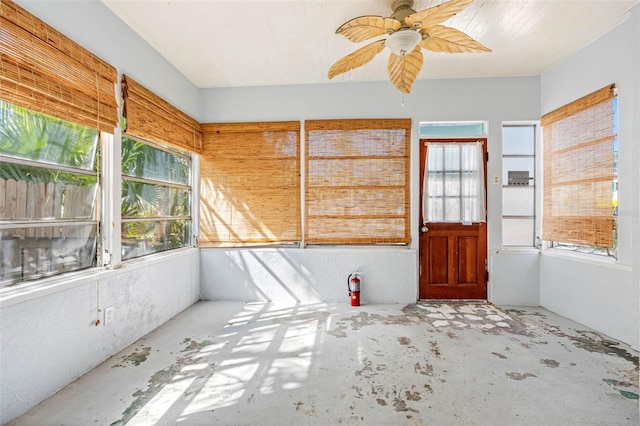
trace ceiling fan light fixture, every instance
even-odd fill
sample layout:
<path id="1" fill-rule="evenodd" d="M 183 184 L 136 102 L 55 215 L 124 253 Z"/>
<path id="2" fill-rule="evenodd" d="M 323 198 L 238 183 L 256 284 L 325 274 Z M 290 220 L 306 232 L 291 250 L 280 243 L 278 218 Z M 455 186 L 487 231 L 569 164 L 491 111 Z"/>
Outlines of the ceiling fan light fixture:
<path id="1" fill-rule="evenodd" d="M 421 41 L 422 37 L 419 32 L 409 29 L 401 30 L 392 33 L 387 39 L 385 44 L 394 54 L 402 56 L 413 51 L 417 44 Z"/>

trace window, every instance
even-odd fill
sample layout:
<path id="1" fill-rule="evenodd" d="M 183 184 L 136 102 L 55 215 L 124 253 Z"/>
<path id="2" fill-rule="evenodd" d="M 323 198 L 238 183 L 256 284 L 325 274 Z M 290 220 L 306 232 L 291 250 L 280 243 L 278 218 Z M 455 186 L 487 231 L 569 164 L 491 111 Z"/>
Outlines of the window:
<path id="1" fill-rule="evenodd" d="M 442 222 L 470 224 L 474 222 L 484 222 L 486 218 L 485 213 L 484 168 L 485 156 L 482 142 L 427 142 L 427 151 L 423 190 L 423 202 L 424 222 Z"/>
<path id="2" fill-rule="evenodd" d="M 427 138 L 431 139 L 436 138 L 450 138 L 454 137 L 458 138 L 475 137 L 481 137 L 487 135 L 487 123 L 482 121 L 478 122 L 420 122 L 419 127 L 420 138 Z"/>
<path id="3" fill-rule="evenodd" d="M 305 122 L 306 138 L 306 180 L 305 184 L 306 202 L 305 242 L 313 244 L 408 244 L 410 240 L 409 168 L 411 121 L 407 119 L 385 120 L 314 120 Z"/>
<path id="4" fill-rule="evenodd" d="M 299 244 L 301 237 L 300 151 L 299 146 L 300 122 L 273 122 L 269 123 L 235 123 L 203 124 L 205 144 L 200 167 L 200 246 L 235 246 L 265 244 Z"/>
<path id="5" fill-rule="evenodd" d="M 123 130 L 121 159 L 121 228 L 121 258 L 125 260 L 153 253 L 187 246 L 191 244 L 192 226 L 191 210 L 192 196 L 192 154 L 202 150 L 202 133 L 199 123 L 129 77 L 122 76 L 123 112 Z"/>
<path id="6" fill-rule="evenodd" d="M 560 108 L 542 117 L 544 161 L 543 239 L 557 245 L 576 248 L 585 247 L 589 249 L 598 248 L 605 253 L 616 247 L 616 190 L 617 182 L 616 171 L 617 131 L 617 102 L 615 85 L 611 85 Z"/>
<path id="7" fill-rule="evenodd" d="M 98 236 L 98 202 L 99 184 L 97 164 L 98 146 L 98 130 L 71 123 L 4 102 L 0 100 L 0 286 L 60 273 L 88 268 L 95 265 Z"/>
<path id="8" fill-rule="evenodd" d="M 536 245 L 535 190 L 536 129 L 536 125 L 529 124 L 525 125 L 504 125 L 502 129 L 503 154 L 502 161 L 503 172 L 502 179 L 502 246 L 511 246 L 532 247 Z"/>
<path id="9" fill-rule="evenodd" d="M 149 254 L 190 245 L 191 239 L 191 163 L 190 154 L 173 149 L 150 144 L 126 137 L 122 141 L 122 195 L 121 199 L 122 227 L 121 243 L 122 247 L 122 259 L 125 260 Z"/>

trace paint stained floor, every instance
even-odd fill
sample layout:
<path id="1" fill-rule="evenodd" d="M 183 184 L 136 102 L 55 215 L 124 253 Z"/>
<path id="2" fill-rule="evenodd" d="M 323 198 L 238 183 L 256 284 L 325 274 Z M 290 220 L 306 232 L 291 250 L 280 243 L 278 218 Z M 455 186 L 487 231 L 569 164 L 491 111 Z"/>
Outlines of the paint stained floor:
<path id="1" fill-rule="evenodd" d="M 350 306 L 346 304 L 328 304 L 285 306 L 231 302 L 199 302 L 11 423 L 11 425 L 212 425 L 332 425 L 345 424 L 394 425 L 639 425 L 638 353 L 583 326 L 540 308 L 499 308 L 486 303 L 386 305 Z"/>

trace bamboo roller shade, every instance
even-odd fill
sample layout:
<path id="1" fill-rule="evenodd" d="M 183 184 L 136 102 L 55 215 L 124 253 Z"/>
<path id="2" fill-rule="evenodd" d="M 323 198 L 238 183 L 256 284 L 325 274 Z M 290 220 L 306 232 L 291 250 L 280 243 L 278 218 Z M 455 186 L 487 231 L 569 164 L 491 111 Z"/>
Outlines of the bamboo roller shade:
<path id="1" fill-rule="evenodd" d="M 202 131 L 199 123 L 170 104 L 125 74 L 122 78 L 122 89 L 124 101 L 123 114 L 126 119 L 126 127 L 123 131 L 128 135 L 171 146 L 196 153 L 201 153 L 203 140 Z"/>
<path id="2" fill-rule="evenodd" d="M 355 119 L 351 120 L 314 120 L 305 122 L 306 142 L 306 174 L 305 193 L 306 204 L 305 227 L 305 242 L 313 244 L 408 244 L 410 240 L 410 199 L 409 188 L 411 119 Z"/>
<path id="3" fill-rule="evenodd" d="M 117 72 L 115 68 L 54 29 L 10 0 L 1 0 L 0 8 L 0 98 L 13 104 L 79 124 L 112 133 L 117 123 L 117 104 L 115 94 L 115 86 L 117 79 Z"/>
<path id="4" fill-rule="evenodd" d="M 204 247 L 283 243 L 298 243 L 301 239 L 301 209 L 299 145 L 300 122 L 264 122 L 258 123 L 202 124 L 204 143 L 200 166 L 200 245 Z"/>
<path id="5" fill-rule="evenodd" d="M 615 134 L 614 111 L 615 85 L 610 85 L 549 113 L 542 117 L 544 149 L 543 158 L 545 164 L 543 214 L 543 240 L 603 247 L 613 247 L 615 222 L 614 212 L 613 187 L 615 179 L 614 168 L 614 145 Z"/>

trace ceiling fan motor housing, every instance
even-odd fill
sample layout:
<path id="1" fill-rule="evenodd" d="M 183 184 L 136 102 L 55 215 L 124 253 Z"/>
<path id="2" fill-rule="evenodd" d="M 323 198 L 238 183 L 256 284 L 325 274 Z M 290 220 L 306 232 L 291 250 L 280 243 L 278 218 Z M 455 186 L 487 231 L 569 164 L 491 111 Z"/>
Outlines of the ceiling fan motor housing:
<path id="1" fill-rule="evenodd" d="M 414 0 L 395 0 L 392 4 L 392 8 L 393 12 L 390 17 L 399 21 L 402 23 L 403 28 L 409 28 L 404 21 L 406 17 L 416 12 L 413 8 Z"/>

